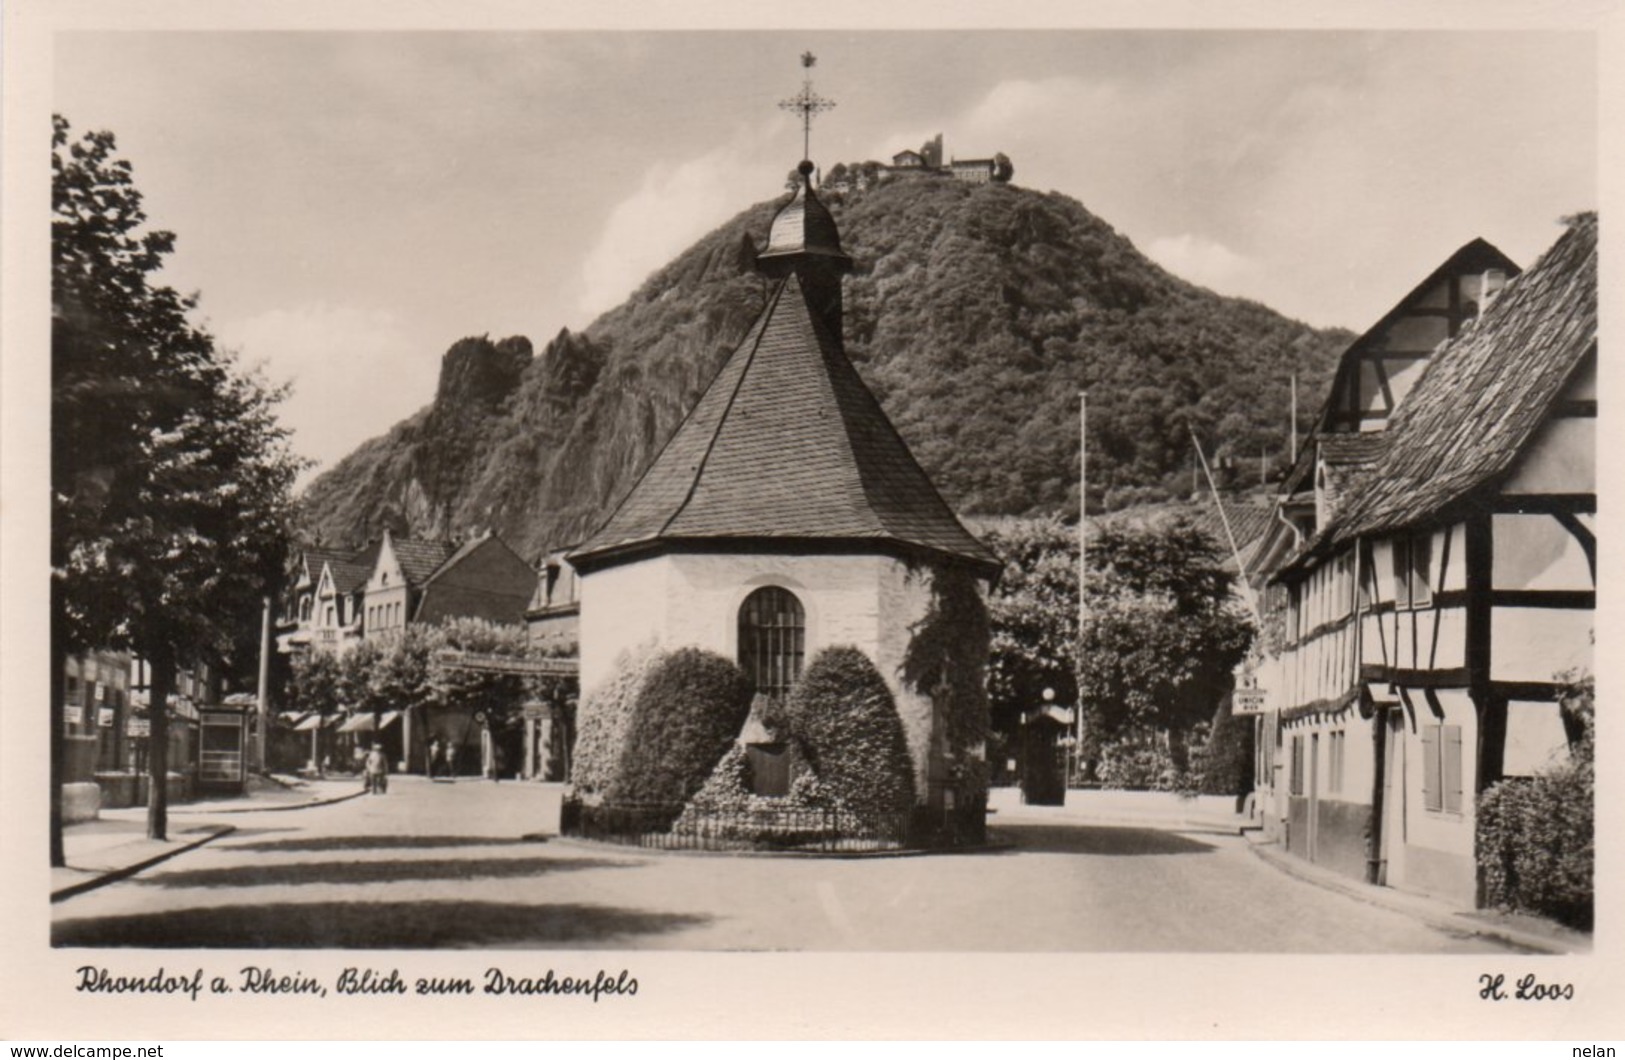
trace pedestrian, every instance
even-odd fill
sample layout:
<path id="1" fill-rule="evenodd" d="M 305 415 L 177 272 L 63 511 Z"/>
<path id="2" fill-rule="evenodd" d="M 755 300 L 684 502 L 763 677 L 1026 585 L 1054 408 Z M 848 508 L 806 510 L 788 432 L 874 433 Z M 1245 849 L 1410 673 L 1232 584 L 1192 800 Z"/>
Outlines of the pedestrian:
<path id="1" fill-rule="evenodd" d="M 443 747 L 444 757 L 444 771 L 448 780 L 454 780 L 456 773 L 456 746 L 448 740 Z"/>
<path id="2" fill-rule="evenodd" d="M 379 743 L 374 743 L 365 758 L 365 768 L 368 792 L 374 794 L 383 794 L 387 792 L 387 759 Z"/>
<path id="3" fill-rule="evenodd" d="M 429 775 L 432 780 L 437 777 L 441 769 L 441 740 L 436 736 L 431 742 L 429 748 Z"/>

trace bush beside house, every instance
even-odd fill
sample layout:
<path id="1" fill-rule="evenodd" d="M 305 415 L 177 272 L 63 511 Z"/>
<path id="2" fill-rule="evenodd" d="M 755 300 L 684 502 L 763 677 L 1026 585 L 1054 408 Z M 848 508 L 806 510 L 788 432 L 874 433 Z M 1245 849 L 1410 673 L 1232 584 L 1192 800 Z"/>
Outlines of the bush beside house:
<path id="1" fill-rule="evenodd" d="M 588 692 L 580 705 L 574 767 L 572 777 L 576 792 L 590 799 L 602 799 L 614 781 L 636 708 L 637 698 L 647 677 L 663 655 L 654 645 L 650 644 L 623 653 L 618 659 L 610 678 Z"/>
<path id="2" fill-rule="evenodd" d="M 896 704 L 880 672 L 861 650 L 846 645 L 823 649 L 813 658 L 787 702 L 786 719 L 791 736 L 824 789 L 847 808 L 862 813 L 893 813 L 910 811 L 915 799 L 913 765 Z"/>
<path id="3" fill-rule="evenodd" d="M 697 648 L 683 648 L 663 657 L 651 665 L 637 693 L 616 769 L 604 790 L 608 799 L 620 803 L 684 804 L 701 788 L 740 732 L 750 708 L 752 688 L 742 671 L 725 657 Z"/>
<path id="4" fill-rule="evenodd" d="M 1477 809 L 1477 853 L 1484 905 L 1547 916 L 1578 929 L 1591 930 L 1594 911 L 1594 688 L 1590 676 L 1577 681 L 1563 701 L 1565 717 L 1577 737 L 1572 741 L 1570 760 L 1527 777 L 1507 778 L 1487 788 Z"/>

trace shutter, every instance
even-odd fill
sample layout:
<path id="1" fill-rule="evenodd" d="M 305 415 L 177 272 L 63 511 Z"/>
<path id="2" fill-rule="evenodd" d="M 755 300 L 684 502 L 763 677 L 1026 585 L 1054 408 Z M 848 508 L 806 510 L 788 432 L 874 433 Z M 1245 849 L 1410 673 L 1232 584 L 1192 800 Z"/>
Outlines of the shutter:
<path id="1" fill-rule="evenodd" d="M 1436 811 L 1442 809 L 1442 801 L 1440 791 L 1440 760 L 1439 747 L 1440 725 L 1427 725 L 1422 728 L 1423 788 L 1423 802 L 1425 809 Z"/>
<path id="2" fill-rule="evenodd" d="M 1442 749 L 1443 769 L 1443 810 L 1458 814 L 1462 808 L 1462 783 L 1463 773 L 1462 736 L 1460 726 L 1443 726 L 1443 745 Z"/>

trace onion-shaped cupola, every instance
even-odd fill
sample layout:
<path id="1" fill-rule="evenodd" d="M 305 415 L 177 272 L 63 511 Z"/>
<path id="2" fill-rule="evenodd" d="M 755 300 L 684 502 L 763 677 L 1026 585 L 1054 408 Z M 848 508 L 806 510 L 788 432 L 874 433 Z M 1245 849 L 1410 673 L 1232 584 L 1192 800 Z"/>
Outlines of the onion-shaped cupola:
<path id="1" fill-rule="evenodd" d="M 838 227 L 828 208 L 818 198 L 811 185 L 813 163 L 803 160 L 798 167 L 800 183 L 792 198 L 776 214 L 770 227 L 767 245 L 757 256 L 756 267 L 763 274 L 776 280 L 795 274 L 813 314 L 839 344 L 842 332 L 842 276 L 853 268 L 853 262 L 841 246 Z"/>

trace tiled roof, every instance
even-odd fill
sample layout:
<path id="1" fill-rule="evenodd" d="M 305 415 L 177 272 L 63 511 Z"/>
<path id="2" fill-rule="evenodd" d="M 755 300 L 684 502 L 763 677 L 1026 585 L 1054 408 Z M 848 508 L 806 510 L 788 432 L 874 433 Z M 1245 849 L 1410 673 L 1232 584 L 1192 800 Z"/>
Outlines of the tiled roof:
<path id="1" fill-rule="evenodd" d="M 333 573 L 335 591 L 340 594 L 347 594 L 361 589 L 369 579 L 375 566 L 381 545 L 381 541 L 374 541 L 360 551 L 347 556 L 328 560 L 328 564 Z"/>
<path id="2" fill-rule="evenodd" d="M 1219 505 L 1210 494 L 1201 498 L 1130 509 L 1104 515 L 1097 520 L 1101 525 L 1120 524 L 1152 527 L 1183 520 L 1209 537 L 1219 551 L 1223 567 L 1233 571 L 1236 567 L 1236 551 L 1250 574 L 1253 570 L 1254 559 L 1274 519 L 1274 507 L 1246 500 L 1223 500 L 1223 519 L 1219 511 Z M 1237 547 L 1233 553 L 1225 527 L 1227 519 Z"/>
<path id="3" fill-rule="evenodd" d="M 391 544 L 403 576 L 410 586 L 421 586 L 454 553 L 454 546 L 448 542 L 423 539 L 391 537 Z"/>
<path id="4" fill-rule="evenodd" d="M 313 584 L 319 581 L 324 564 L 348 561 L 353 554 L 351 551 L 316 548 L 306 548 L 302 554 L 301 559 L 304 573 Z"/>
<path id="5" fill-rule="evenodd" d="M 1440 348 L 1389 423 L 1385 448 L 1369 470 L 1347 486 L 1336 518 L 1318 534 L 1306 553 L 1363 535 L 1431 521 L 1474 491 L 1509 471 L 1583 359 L 1597 347 L 1597 222 L 1595 214 L 1582 215 L 1534 267 L 1509 283 L 1471 327 Z"/>
<path id="6" fill-rule="evenodd" d="M 1360 433 L 1332 433 L 1320 435 L 1317 440 L 1320 447 L 1320 456 L 1329 465 L 1339 467 L 1368 466 L 1377 460 L 1386 444 L 1386 434 L 1382 432 L 1364 432 Z"/>
<path id="7" fill-rule="evenodd" d="M 890 542 L 959 557 L 996 571 L 994 555 L 965 529 L 935 489 L 841 349 L 838 338 L 816 323 L 798 279 L 792 275 L 778 286 L 758 320 L 648 470 L 602 528 L 573 555 L 571 561 L 663 541 L 726 540 L 792 541 L 809 539 Z"/>

